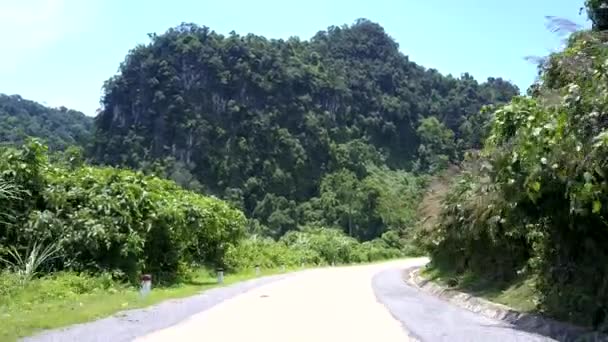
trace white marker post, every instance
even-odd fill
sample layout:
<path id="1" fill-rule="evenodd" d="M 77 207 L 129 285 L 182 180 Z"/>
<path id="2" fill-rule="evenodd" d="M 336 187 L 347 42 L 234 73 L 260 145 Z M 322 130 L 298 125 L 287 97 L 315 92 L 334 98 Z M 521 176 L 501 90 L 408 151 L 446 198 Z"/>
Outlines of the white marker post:
<path id="1" fill-rule="evenodd" d="M 260 267 L 261 266 L 257 265 L 256 264 L 255 271 L 256 276 L 259 276 L 260 274 Z"/>
<path id="2" fill-rule="evenodd" d="M 217 271 L 217 278 L 218 284 L 223 284 L 224 280 L 224 272 L 222 268 L 218 268 Z"/>
<path id="3" fill-rule="evenodd" d="M 149 274 L 143 274 L 141 277 L 141 283 L 140 296 L 145 297 L 150 293 L 152 284 L 152 276 Z"/>

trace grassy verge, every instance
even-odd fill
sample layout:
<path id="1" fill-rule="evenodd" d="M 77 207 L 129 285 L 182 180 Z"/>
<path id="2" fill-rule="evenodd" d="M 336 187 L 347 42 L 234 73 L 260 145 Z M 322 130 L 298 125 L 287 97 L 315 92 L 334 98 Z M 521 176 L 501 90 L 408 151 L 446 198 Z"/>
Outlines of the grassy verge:
<path id="1" fill-rule="evenodd" d="M 113 282 L 107 277 L 93 277 L 71 273 L 61 273 L 34 280 L 24 286 L 18 285 L 15 276 L 7 273 L 0 274 L 0 341 L 14 341 L 21 337 L 28 336 L 40 331 L 103 318 L 122 310 L 145 307 L 170 299 L 186 297 L 221 285 L 217 284 L 217 280 L 209 271 L 200 270 L 188 281 L 168 287 L 154 288 L 147 298 L 141 298 L 137 288 Z M 225 275 L 224 286 L 237 282 L 257 278 L 254 270 Z M 261 270 L 261 276 L 281 273 L 280 269 Z M 295 271 L 288 268 L 286 272 Z"/>
<path id="2" fill-rule="evenodd" d="M 223 286 L 218 284 L 215 275 L 207 270 L 202 269 L 195 272 L 190 280 L 181 282 L 171 286 L 154 288 L 150 295 L 142 299 L 137 288 L 112 281 L 110 277 L 80 275 L 68 272 L 59 273 L 34 280 L 24 286 L 19 285 L 15 276 L 9 273 L 0 273 L 0 335 L 0 341 L 14 341 L 21 337 L 30 336 L 43 330 L 57 328 L 90 321 L 109 316 L 123 310 L 145 307 L 159 303 L 166 300 L 187 297 L 209 289 L 228 285 L 258 277 L 253 269 L 225 275 Z M 264 276 L 303 270 L 301 267 L 287 267 L 284 272 L 280 269 L 262 269 L 259 276 Z M 357 266 L 362 264 L 336 264 L 340 267 Z M 311 265 L 304 268 L 329 267 L 329 265 Z M 376 264 L 392 260 L 382 260 L 364 264 Z"/>
<path id="3" fill-rule="evenodd" d="M 423 270 L 422 275 L 428 279 L 447 286 L 451 286 L 460 291 L 465 292 L 478 297 L 481 297 L 493 302 L 502 304 L 521 312 L 533 312 L 535 308 L 533 281 L 530 277 L 521 277 L 509 282 L 486 279 L 469 272 L 458 275 L 453 272 L 431 267 Z"/>

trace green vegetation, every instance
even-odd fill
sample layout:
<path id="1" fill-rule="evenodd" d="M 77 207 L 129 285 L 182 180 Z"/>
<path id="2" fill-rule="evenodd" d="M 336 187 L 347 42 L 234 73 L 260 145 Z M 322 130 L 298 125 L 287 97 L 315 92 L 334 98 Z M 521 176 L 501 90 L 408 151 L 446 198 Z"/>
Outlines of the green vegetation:
<path id="1" fill-rule="evenodd" d="M 7 149 L 3 151 L 0 163 L 0 172 L 4 182 L 11 183 L 20 190 L 19 199 L 11 201 L 2 208 L 11 214 L 10 222 L 0 223 L 0 251 L 9 247 L 17 250 L 11 255 L 13 259 L 28 258 L 19 254 L 34 242 L 40 244 L 58 244 L 63 254 L 62 258 L 57 258 L 48 266 L 55 270 L 66 269 L 97 272 L 102 271 L 111 272 L 118 278 L 135 280 L 141 272 L 154 273 L 159 280 L 170 280 L 190 264 L 221 263 L 224 250 L 244 236 L 245 216 L 219 200 L 183 190 L 172 182 L 130 171 L 111 168 L 98 168 L 85 165 L 69 168 L 49 163 L 42 144 L 32 141 L 21 150 Z"/>
<path id="2" fill-rule="evenodd" d="M 84 322 L 105 317 L 123 310 L 149 306 L 170 299 L 187 297 L 218 286 L 216 275 L 204 269 L 191 272 L 179 282 L 172 285 L 156 288 L 146 297 L 142 297 L 136 288 L 114 281 L 109 273 L 94 276 L 81 273 L 65 272 L 57 273 L 33 280 L 24 286 L 20 283 L 20 279 L 11 273 L 0 274 L 0 317 L 3 323 L 0 327 L 0 341 L 16 341 L 18 338 L 31 335 L 44 329 L 50 329 Z M 224 285 L 229 285 L 237 282 L 255 278 L 256 274 L 252 268 L 228 275 L 224 279 Z M 276 269 L 262 269 L 260 276 L 278 274 L 282 270 Z M 287 267 L 286 271 L 293 271 Z"/>
<path id="3" fill-rule="evenodd" d="M 12 340 L 41 330 L 95 319 L 124 309 L 150 305 L 166 299 L 191 295 L 216 285 L 214 273 L 203 270 L 221 267 L 227 271 L 227 283 L 253 277 L 252 269 L 259 264 L 266 275 L 284 267 L 288 270 L 296 267 L 369 262 L 404 256 L 408 251 L 396 231 L 385 232 L 379 239 L 361 243 L 340 230 L 311 226 L 287 233 L 278 240 L 246 233 L 246 220 L 242 212 L 215 198 L 203 196 L 181 188 L 172 182 L 138 172 L 107 167 L 93 167 L 77 161 L 78 154 L 66 153 L 49 159 L 44 145 L 33 139 L 20 149 L 6 148 L 0 150 L 0 217 L 0 264 L 5 270 L 0 272 L 0 316 L 3 320 L 0 336 L 1 340 Z M 157 286 L 149 298 L 139 300 L 135 284 L 141 273 L 151 273 Z M 401 223 L 402 219 L 386 215 L 387 222 Z M 379 171 L 378 175 L 391 175 L 392 171 Z M 368 186 L 382 187 L 378 180 Z"/>
<path id="4" fill-rule="evenodd" d="M 585 4 L 589 17 L 593 23 L 594 29 L 599 31 L 608 29 L 608 3 L 604 0 L 586 0 Z"/>
<path id="5" fill-rule="evenodd" d="M 473 272 L 457 273 L 447 268 L 435 268 L 425 269 L 422 273 L 426 278 L 449 287 L 456 285 L 458 290 L 463 291 L 475 296 L 484 298 L 493 302 L 505 305 L 521 312 L 531 312 L 536 309 L 534 283 L 532 279 L 522 277 L 513 279 L 507 282 L 503 282 L 482 277 L 478 274 Z"/>
<path id="6" fill-rule="evenodd" d="M 387 232 L 379 239 L 362 243 L 338 230 L 312 227 L 305 227 L 298 231 L 287 232 L 277 243 L 273 239 L 254 236 L 245 241 L 227 252 L 226 265 L 229 269 L 237 270 L 251 268 L 257 265 L 267 268 L 275 268 L 281 265 L 296 267 L 302 264 L 307 265 L 319 265 L 365 263 L 396 258 L 411 254 L 410 250 L 404 249 L 405 243 L 399 239 L 395 232 Z"/>
<path id="7" fill-rule="evenodd" d="M 540 79 L 529 91 L 529 96 L 515 98 L 509 104 L 495 110 L 489 138 L 480 154 L 471 154 L 463 166 L 464 170 L 445 197 L 437 225 L 434 229 L 422 231 L 419 238 L 431 254 L 434 266 L 444 275 L 455 274 L 457 280 L 471 279 L 488 284 L 515 284 L 524 279 L 532 293 L 529 298 L 536 301 L 534 309 L 555 317 L 602 330 L 608 329 L 608 247 L 606 243 L 608 206 L 608 194 L 606 170 L 608 158 L 608 135 L 606 128 L 608 107 L 607 38 L 595 6 L 604 1 L 587 1 L 596 30 L 575 32 L 569 37 L 567 46 L 562 52 L 551 54 L 540 67 Z M 512 297 L 516 296 L 523 289 L 513 289 Z"/>
<path id="8" fill-rule="evenodd" d="M 519 89 L 498 77 L 480 84 L 467 73 L 456 79 L 412 63 L 378 24 L 362 19 L 351 26 L 331 27 L 309 39 L 270 40 L 256 35 L 221 35 L 193 24 L 183 24 L 160 35 L 150 35 L 151 43 L 135 47 L 127 56 L 117 75 L 105 83 L 101 111 L 93 122 L 75 111 L 48 108 L 16 96 L 0 96 L 0 279 L 0 338 L 12 339 L 43 329 L 92 319 L 126 308 L 148 305 L 166 298 L 189 295 L 214 285 L 214 278 L 201 270 L 223 267 L 230 281 L 246 278 L 256 264 L 267 270 L 288 267 L 371 262 L 420 253 L 412 240 L 418 205 L 431 176 L 460 161 L 467 150 L 478 148 L 489 133 L 490 106 L 508 102 Z M 139 300 L 134 286 L 142 273 L 152 273 L 157 288 L 147 300 Z"/>
<path id="9" fill-rule="evenodd" d="M 389 230 L 387 213 L 396 209 L 407 217 L 410 207 L 380 207 L 389 202 L 386 197 L 378 199 L 378 188 L 410 187 L 402 183 L 387 185 L 368 179 L 377 177 L 372 168 L 425 172 L 439 170 L 463 154 L 457 151 L 475 146 L 483 129 L 477 113 L 485 105 L 506 102 L 519 91 L 515 86 L 499 78 L 491 78 L 480 84 L 467 74 L 454 78 L 417 65 L 399 52 L 398 46 L 378 24 L 360 18 L 353 26 L 332 27 L 318 33 L 307 42 L 299 39 L 271 40 L 251 34 L 242 36 L 235 33 L 225 36 L 193 24 L 183 24 L 160 35 L 152 35 L 150 44 L 138 46 L 129 53 L 116 76 L 106 82 L 101 111 L 96 119 L 96 139 L 92 154 L 96 162 L 142 169 L 174 180 L 184 187 L 215 194 L 241 208 L 263 235 L 278 238 L 287 232 L 311 224 L 335 227 L 360 240 L 372 240 Z M 388 178 L 398 182 L 418 183 L 404 174 Z M 391 218 L 394 227 L 404 225 Z"/>
<path id="10" fill-rule="evenodd" d="M 49 108 L 35 102 L 24 99 L 17 95 L 11 96 L 0 94 L 0 144 L 18 146 L 24 143 L 28 137 L 37 137 L 43 140 L 52 150 L 59 151 L 73 145 L 82 146 L 87 146 L 92 142 L 93 126 L 93 119 L 79 112 L 64 108 Z"/>

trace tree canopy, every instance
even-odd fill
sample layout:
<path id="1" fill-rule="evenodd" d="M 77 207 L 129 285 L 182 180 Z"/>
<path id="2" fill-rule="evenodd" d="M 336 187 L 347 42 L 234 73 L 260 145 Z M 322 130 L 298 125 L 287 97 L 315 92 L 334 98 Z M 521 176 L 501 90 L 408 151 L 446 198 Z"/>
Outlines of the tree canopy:
<path id="1" fill-rule="evenodd" d="M 36 137 L 41 139 L 47 144 L 51 150 L 60 151 L 72 145 L 84 147 L 90 143 L 93 135 L 93 119 L 79 112 L 62 107 L 58 108 L 50 108 L 29 100 L 24 99 L 17 95 L 11 96 L 0 94 L 0 140 L 3 145 L 20 145 L 25 143 L 27 137 Z"/>
<path id="2" fill-rule="evenodd" d="M 307 223 L 304 218 L 314 216 L 313 212 L 298 215 L 298 211 L 336 201 L 342 213 L 329 220 L 352 232 L 352 216 L 343 213 L 358 211 L 362 200 L 349 193 L 357 189 L 335 189 L 331 184 L 345 188 L 368 177 L 370 166 L 412 170 L 418 159 L 430 165 L 429 149 L 435 149 L 449 160 L 455 158 L 455 140 L 470 141 L 476 128 L 465 132 L 460 129 L 464 122 L 475 123 L 473 118 L 483 105 L 505 102 L 518 93 L 517 87 L 499 78 L 491 78 L 481 84 L 468 74 L 455 78 L 418 65 L 400 52 L 397 43 L 377 24 L 362 18 L 350 26 L 333 26 L 306 41 L 294 37 L 286 40 L 270 39 L 252 34 L 240 35 L 233 32 L 226 36 L 194 24 L 183 24 L 160 35 L 150 35 L 151 42 L 134 48 L 126 57 L 117 75 L 106 82 L 102 101 L 103 109 L 96 118 L 96 138 L 92 154 L 98 162 L 162 172 L 188 188 L 209 192 L 230 200 L 277 236 Z M 430 117 L 445 135 L 439 142 L 426 142 L 428 152 L 418 153 L 428 134 L 418 129 Z M 359 238 L 377 237 L 377 233 L 360 232 Z M 330 192 L 337 197 L 328 198 Z"/>

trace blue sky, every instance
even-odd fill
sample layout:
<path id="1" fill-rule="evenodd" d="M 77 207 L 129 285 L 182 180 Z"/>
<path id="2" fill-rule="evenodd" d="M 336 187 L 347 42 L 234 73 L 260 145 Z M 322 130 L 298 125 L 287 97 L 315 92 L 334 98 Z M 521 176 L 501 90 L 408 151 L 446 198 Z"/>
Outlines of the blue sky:
<path id="1" fill-rule="evenodd" d="M 564 17 L 587 27 L 590 23 L 578 11 L 584 0 L 366 0 L 310 0 L 306 1 L 250 0 L 211 1 L 205 0 L 0 0 L 0 83 L 0 93 L 15 94 L 52 106 L 62 105 L 93 115 L 98 107 L 103 82 L 113 75 L 129 50 L 139 43 L 147 43 L 147 33 L 160 33 L 183 22 L 192 22 L 207 26 L 220 33 L 227 33 L 233 30 L 240 34 L 253 33 L 272 38 L 285 38 L 296 36 L 306 39 L 331 25 L 351 24 L 358 18 L 366 18 L 379 23 L 399 44 L 402 52 L 421 65 L 455 75 L 468 71 L 480 81 L 492 76 L 500 76 L 512 81 L 525 90 L 536 76 L 535 66 L 522 59 L 528 55 L 544 55 L 561 47 L 559 37 L 545 29 L 545 15 Z"/>

